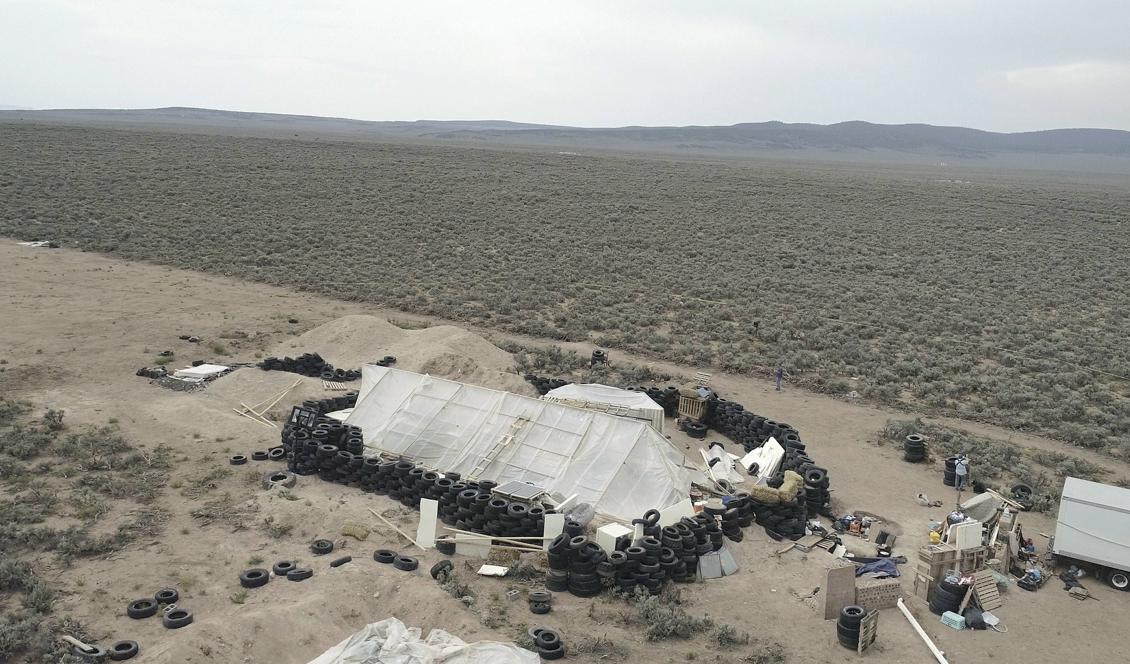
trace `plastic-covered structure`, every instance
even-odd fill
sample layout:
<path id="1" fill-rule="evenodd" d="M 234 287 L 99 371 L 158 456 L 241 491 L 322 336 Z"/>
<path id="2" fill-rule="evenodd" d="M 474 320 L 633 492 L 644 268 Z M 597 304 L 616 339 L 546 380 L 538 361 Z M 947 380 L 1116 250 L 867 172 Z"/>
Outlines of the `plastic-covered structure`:
<path id="1" fill-rule="evenodd" d="M 683 454 L 646 422 L 396 369 L 367 364 L 363 367 L 358 402 L 346 423 L 362 427 L 367 454 L 386 452 L 443 472 L 457 472 L 468 479 L 529 482 L 563 496 L 577 495 L 576 501 L 590 503 L 599 515 L 628 522 L 650 509 L 666 508 L 688 497 L 692 476 Z"/>
<path id="2" fill-rule="evenodd" d="M 646 393 L 622 389 L 600 384 L 579 384 L 571 383 L 549 391 L 541 399 L 587 409 L 597 410 L 614 415 L 649 421 L 658 432 L 664 433 L 664 408 L 650 398 Z"/>
<path id="3" fill-rule="evenodd" d="M 441 629 L 434 629 L 423 639 L 420 628 L 408 627 L 397 618 L 388 618 L 368 625 L 313 660 L 308 664 L 441 664 L 479 664 L 487 662 L 494 664 L 540 664 L 541 660 L 538 654 L 521 648 L 512 643 L 483 641 L 469 644 Z"/>

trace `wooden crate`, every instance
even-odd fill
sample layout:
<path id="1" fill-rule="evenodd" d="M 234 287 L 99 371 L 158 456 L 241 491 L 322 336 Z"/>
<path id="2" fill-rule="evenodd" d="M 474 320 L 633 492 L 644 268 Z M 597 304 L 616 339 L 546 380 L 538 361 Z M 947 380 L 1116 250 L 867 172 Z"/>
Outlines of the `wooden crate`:
<path id="1" fill-rule="evenodd" d="M 680 418 L 688 418 L 696 422 L 700 421 L 705 414 L 706 403 L 704 399 L 688 397 L 680 395 L 678 407 L 678 414 Z"/>

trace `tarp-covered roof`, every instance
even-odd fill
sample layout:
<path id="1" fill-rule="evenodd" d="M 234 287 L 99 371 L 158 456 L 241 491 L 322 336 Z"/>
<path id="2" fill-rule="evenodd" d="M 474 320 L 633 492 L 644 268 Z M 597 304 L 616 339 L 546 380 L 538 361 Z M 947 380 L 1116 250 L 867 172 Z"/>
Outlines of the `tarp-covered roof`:
<path id="1" fill-rule="evenodd" d="M 369 452 L 389 452 L 438 470 L 500 482 L 515 480 L 530 482 L 564 496 L 577 494 L 577 501 L 590 503 L 599 514 L 626 521 L 639 517 L 650 508 L 663 509 L 687 497 L 692 474 L 684 468 L 684 456 L 646 422 L 385 367 L 364 365 L 358 402 L 346 423 L 362 427 L 365 444 Z M 510 444 L 499 445 L 509 434 L 514 436 Z"/>
<path id="2" fill-rule="evenodd" d="M 610 414 L 649 420 L 657 431 L 663 433 L 664 415 L 663 408 L 643 392 L 631 391 L 600 384 L 567 384 L 549 391 L 543 399 L 583 408 L 602 410 Z"/>

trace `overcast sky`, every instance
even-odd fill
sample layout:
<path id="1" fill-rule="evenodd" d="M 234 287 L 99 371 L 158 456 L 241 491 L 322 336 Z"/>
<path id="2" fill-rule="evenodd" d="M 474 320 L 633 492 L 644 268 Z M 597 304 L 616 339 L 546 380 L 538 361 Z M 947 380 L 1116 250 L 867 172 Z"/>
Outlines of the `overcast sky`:
<path id="1" fill-rule="evenodd" d="M 1066 127 L 1130 128 L 1130 0 L 898 0 L 592 1 L 272 0 L 0 0 L 0 104 L 40 108 L 136 108 L 183 106 L 351 117 L 370 120 L 493 119 L 589 126 L 719 124 L 772 120 L 827 123 L 853 119 L 889 123 L 922 122 L 1011 131 Z"/>

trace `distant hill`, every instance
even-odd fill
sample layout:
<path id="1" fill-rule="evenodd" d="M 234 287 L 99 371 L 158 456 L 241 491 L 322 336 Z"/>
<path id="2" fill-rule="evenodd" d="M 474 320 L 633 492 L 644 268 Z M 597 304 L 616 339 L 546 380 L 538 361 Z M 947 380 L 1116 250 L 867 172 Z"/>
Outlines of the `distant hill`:
<path id="1" fill-rule="evenodd" d="M 1122 171 L 1130 168 L 1130 131 L 1079 128 L 1013 133 L 999 133 L 966 128 L 915 124 L 887 125 L 856 121 L 826 125 L 776 122 L 748 123 L 724 126 L 585 128 L 498 121 L 447 121 L 375 122 L 340 118 L 173 107 L 135 110 L 91 109 L 42 110 L 0 110 L 0 122 L 62 123 L 72 125 L 302 139 L 404 141 L 487 146 L 539 147 L 572 150 L 639 152 L 729 158 L 768 155 L 834 159 L 839 161 L 876 160 L 935 162 L 939 160 L 996 160 L 1024 167 L 1075 168 Z"/>

